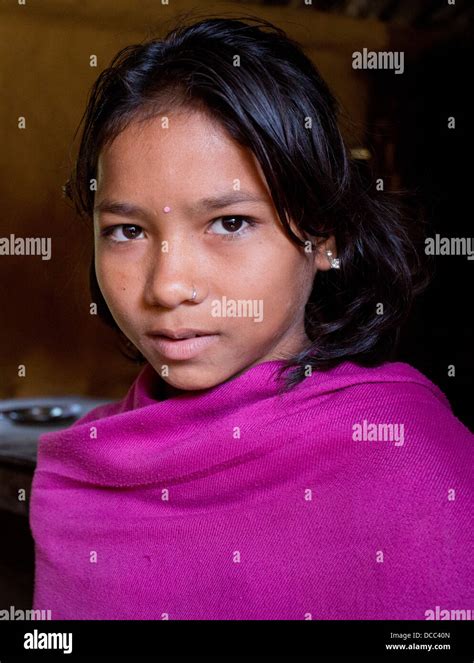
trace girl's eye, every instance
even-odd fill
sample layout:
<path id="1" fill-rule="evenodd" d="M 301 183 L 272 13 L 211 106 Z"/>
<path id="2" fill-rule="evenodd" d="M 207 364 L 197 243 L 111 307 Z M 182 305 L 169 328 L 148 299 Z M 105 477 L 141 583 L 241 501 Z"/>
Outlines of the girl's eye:
<path id="1" fill-rule="evenodd" d="M 213 221 L 211 225 L 215 226 L 220 223 L 220 229 L 210 233 L 219 235 L 224 239 L 233 239 L 246 233 L 248 229 L 256 224 L 256 221 L 247 217 L 239 216 L 228 216 L 221 217 Z M 105 229 L 101 233 L 101 235 L 108 237 L 112 242 L 123 243 L 142 238 L 140 236 L 143 231 L 141 227 L 134 224 L 119 224 Z M 242 228 L 243 223 L 248 224 Z"/>
<path id="2" fill-rule="evenodd" d="M 137 239 L 137 235 L 144 231 L 138 226 L 133 224 L 119 224 L 121 225 L 112 226 L 104 230 L 101 234 L 108 237 L 113 241 L 118 242 L 128 242 L 126 241 Z M 120 231 L 121 236 L 116 234 L 115 235 L 116 231 Z"/>
<path id="3" fill-rule="evenodd" d="M 233 239 L 244 234 L 248 231 L 248 228 L 254 226 L 256 222 L 248 217 L 238 216 L 225 216 L 217 219 L 212 222 L 212 225 L 221 224 L 222 230 L 211 233 L 221 235 L 223 239 Z M 243 229 L 241 227 L 242 222 L 249 225 Z"/>

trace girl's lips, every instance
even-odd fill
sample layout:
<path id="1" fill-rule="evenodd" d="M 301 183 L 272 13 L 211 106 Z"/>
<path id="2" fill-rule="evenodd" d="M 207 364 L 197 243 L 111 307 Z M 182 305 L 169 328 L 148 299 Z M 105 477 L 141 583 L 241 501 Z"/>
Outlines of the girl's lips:
<path id="1" fill-rule="evenodd" d="M 206 335 L 185 339 L 173 339 L 164 336 L 154 335 L 150 336 L 154 345 L 160 353 L 165 357 L 172 360 L 183 360 L 190 359 L 198 355 L 199 353 L 218 339 L 219 334 L 213 334 L 211 335 Z"/>

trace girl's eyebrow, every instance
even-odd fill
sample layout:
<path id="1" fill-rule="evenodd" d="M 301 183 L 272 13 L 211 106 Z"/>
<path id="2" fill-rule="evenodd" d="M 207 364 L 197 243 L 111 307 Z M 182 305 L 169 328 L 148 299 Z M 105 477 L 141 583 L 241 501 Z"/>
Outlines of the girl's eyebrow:
<path id="1" fill-rule="evenodd" d="M 208 197 L 204 198 L 189 206 L 185 206 L 185 211 L 189 214 L 196 214 L 196 215 L 209 209 L 215 210 L 226 207 L 239 202 L 248 202 L 265 203 L 269 202 L 258 194 L 239 190 L 227 192 L 219 196 Z"/>
<path id="2" fill-rule="evenodd" d="M 193 215 L 197 215 L 209 209 L 214 210 L 220 209 L 241 202 L 268 203 L 268 201 L 257 194 L 240 190 L 229 192 L 219 196 L 213 196 L 204 198 L 190 205 L 183 207 L 186 214 Z M 141 218 L 145 220 L 153 216 L 152 212 L 133 203 L 110 200 L 106 198 L 96 204 L 93 211 L 98 214 L 107 213 L 123 216 L 131 216 Z"/>
<path id="3" fill-rule="evenodd" d="M 142 218 L 144 220 L 150 217 L 147 210 L 132 203 L 115 201 L 104 199 L 95 205 L 93 210 L 94 214 L 108 213 L 120 216 L 130 216 Z"/>

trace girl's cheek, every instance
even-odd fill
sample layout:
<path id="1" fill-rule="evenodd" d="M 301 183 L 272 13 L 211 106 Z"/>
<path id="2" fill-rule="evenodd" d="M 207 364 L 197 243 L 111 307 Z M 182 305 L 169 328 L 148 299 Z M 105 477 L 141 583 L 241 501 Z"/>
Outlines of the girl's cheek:
<path id="1" fill-rule="evenodd" d="M 123 274 L 121 274 L 119 270 L 109 269 L 103 265 L 96 267 L 96 271 L 97 281 L 103 296 L 107 304 L 111 308 L 123 308 L 124 302 L 126 303 L 127 299 L 127 291 L 129 288 L 127 280 Z"/>

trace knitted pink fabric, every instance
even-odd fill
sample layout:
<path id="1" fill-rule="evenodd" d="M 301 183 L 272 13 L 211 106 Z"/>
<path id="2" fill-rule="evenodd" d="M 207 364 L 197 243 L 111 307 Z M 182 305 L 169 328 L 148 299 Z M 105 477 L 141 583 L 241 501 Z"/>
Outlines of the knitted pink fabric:
<path id="1" fill-rule="evenodd" d="M 454 416 L 443 393 L 418 371 L 404 363 L 386 363 L 376 368 L 362 368 L 348 361 L 327 372 L 315 372 L 286 395 L 277 395 L 277 360 L 256 365 L 232 379 L 206 390 L 157 401 L 158 386 L 164 384 L 149 364 L 142 369 L 123 401 L 98 407 L 66 430 L 42 435 L 31 495 L 30 522 L 36 549 L 34 608 L 52 610 L 52 619 L 258 619 L 262 620 L 351 619 L 426 619 L 433 610 L 472 609 L 470 541 L 472 495 L 470 487 L 473 436 Z"/>

